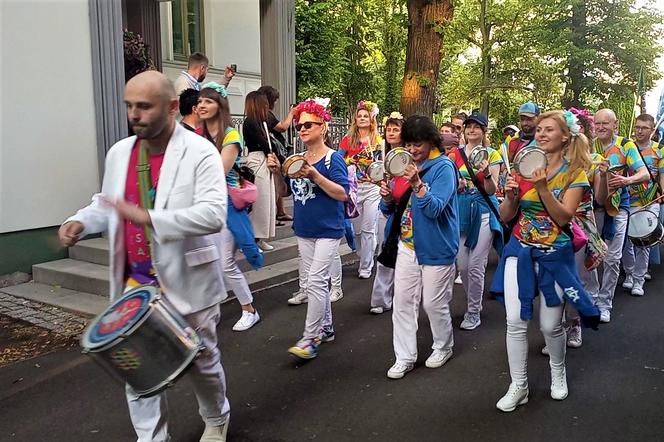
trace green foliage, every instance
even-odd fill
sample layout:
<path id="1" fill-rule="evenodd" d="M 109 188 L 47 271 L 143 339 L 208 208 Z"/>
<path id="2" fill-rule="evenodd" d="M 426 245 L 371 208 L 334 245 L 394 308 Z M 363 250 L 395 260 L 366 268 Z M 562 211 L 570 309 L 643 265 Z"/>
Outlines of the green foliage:
<path id="1" fill-rule="evenodd" d="M 144 41 L 141 35 L 137 34 L 125 29 L 123 37 L 124 51 L 125 81 L 142 72 L 155 69 L 154 63 L 149 52 L 149 47 Z"/>

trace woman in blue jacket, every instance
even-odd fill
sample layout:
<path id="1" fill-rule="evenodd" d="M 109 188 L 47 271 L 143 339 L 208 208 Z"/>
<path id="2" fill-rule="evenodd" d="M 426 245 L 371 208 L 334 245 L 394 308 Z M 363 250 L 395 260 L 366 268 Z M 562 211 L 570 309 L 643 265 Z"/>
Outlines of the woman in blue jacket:
<path id="1" fill-rule="evenodd" d="M 411 189 L 400 199 L 405 202 L 396 206 L 390 187 L 384 182 L 381 186 L 381 210 L 387 215 L 394 215 L 401 229 L 392 229 L 386 241 L 398 241 L 395 272 L 393 315 L 393 340 L 396 362 L 387 372 L 388 378 L 399 379 L 412 369 L 417 358 L 417 337 L 419 305 L 421 301 L 430 322 L 433 338 L 432 352 L 425 364 L 429 368 L 440 368 L 452 356 L 453 334 L 449 304 L 452 298 L 453 283 L 455 275 L 455 261 L 459 243 L 456 192 L 458 183 L 458 174 L 455 165 L 442 154 L 442 140 L 436 125 L 427 116 L 412 116 L 406 120 L 402 128 L 402 140 L 412 155 L 415 163 L 408 166 L 404 176 L 410 183 Z"/>

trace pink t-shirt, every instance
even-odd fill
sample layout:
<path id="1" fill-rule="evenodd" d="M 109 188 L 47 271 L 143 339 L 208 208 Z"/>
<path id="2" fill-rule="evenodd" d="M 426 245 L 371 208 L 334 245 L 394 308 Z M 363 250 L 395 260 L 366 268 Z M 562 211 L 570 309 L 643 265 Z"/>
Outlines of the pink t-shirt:
<path id="1" fill-rule="evenodd" d="M 156 273 L 152 265 L 150 249 L 145 233 L 144 226 L 125 220 L 125 245 L 127 256 L 126 276 L 128 281 L 132 278 L 131 285 L 140 284 L 157 284 Z M 139 182 L 137 170 L 140 143 L 137 141 L 134 146 L 130 157 L 125 190 L 125 200 L 133 204 L 140 205 L 140 199 Z M 164 158 L 164 154 L 149 155 L 151 183 L 152 188 L 150 193 L 153 203 L 156 194 L 161 168 Z"/>

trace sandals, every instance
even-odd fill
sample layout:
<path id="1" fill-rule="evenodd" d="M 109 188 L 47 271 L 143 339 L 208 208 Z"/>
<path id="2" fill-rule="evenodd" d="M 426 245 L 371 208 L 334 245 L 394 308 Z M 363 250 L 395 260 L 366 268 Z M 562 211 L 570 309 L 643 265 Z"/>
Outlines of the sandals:
<path id="1" fill-rule="evenodd" d="M 293 221 L 293 219 L 290 215 L 286 214 L 280 214 L 282 215 L 277 215 L 276 218 L 277 221 Z"/>

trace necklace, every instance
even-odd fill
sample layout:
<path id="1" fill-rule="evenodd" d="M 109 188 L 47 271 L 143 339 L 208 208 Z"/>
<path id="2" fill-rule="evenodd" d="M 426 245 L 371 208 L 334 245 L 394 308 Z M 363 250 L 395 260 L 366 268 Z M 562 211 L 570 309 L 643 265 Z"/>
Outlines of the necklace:
<path id="1" fill-rule="evenodd" d="M 308 150 L 305 154 L 305 158 L 310 165 L 312 165 L 319 161 L 326 152 L 320 152 L 314 153 Z"/>

